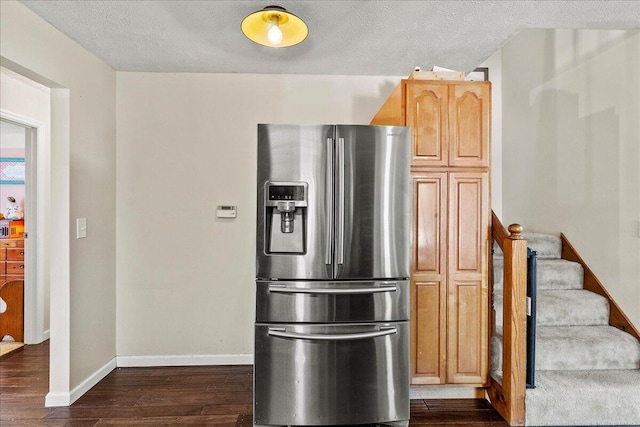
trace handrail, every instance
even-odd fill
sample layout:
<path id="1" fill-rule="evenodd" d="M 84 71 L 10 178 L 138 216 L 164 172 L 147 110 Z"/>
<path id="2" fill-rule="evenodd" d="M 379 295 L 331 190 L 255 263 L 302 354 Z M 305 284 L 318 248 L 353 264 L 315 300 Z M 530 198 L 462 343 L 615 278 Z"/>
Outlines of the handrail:
<path id="1" fill-rule="evenodd" d="M 523 228 L 517 224 L 510 225 L 507 232 L 497 216 L 492 211 L 492 236 L 504 253 L 503 300 L 503 367 L 502 385 L 491 377 L 488 392 L 493 406 L 511 426 L 524 426 L 525 418 L 526 362 L 527 312 L 526 308 L 527 276 L 527 251 L 526 242 L 521 235 Z"/>
<path id="2" fill-rule="evenodd" d="M 509 234 L 493 210 L 492 212 L 492 236 L 494 241 L 496 241 L 500 248 L 504 253 L 504 242 L 509 236 Z"/>

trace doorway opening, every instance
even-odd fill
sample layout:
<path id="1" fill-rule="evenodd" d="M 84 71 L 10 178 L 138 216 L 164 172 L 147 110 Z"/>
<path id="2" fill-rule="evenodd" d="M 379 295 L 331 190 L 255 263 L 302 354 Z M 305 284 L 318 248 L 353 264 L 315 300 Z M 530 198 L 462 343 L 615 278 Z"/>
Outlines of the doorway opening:
<path id="1" fill-rule="evenodd" d="M 14 319 L 20 318 L 20 310 L 15 311 L 16 305 L 6 307 L 12 311 L 9 316 L 1 315 L 6 319 L 10 318 L 13 329 L 7 333 L 5 324 L 0 320 L 0 340 L 8 341 L 12 339 L 29 344 L 37 344 L 49 338 L 49 278 L 45 244 L 46 205 L 49 192 L 47 179 L 51 114 L 51 93 L 49 88 L 4 67 L 0 67 L 2 90 L 0 114 L 0 211 L 3 217 L 3 234 L 0 238 L 0 258 L 4 258 L 4 265 L 0 265 L 0 285 L 9 282 L 22 281 L 21 286 L 13 284 L 13 294 L 21 292 L 15 287 L 22 287 L 22 325 Z M 22 337 L 17 337 L 16 328 L 21 329 Z"/>
<path id="2" fill-rule="evenodd" d="M 37 303 L 45 297 L 37 280 L 37 244 L 31 244 L 37 240 L 37 177 L 36 158 L 37 128 L 7 119 L 3 113 L 0 120 L 0 216 L 0 356 L 19 348 L 25 343 L 34 344 L 44 340 L 42 322 L 44 318 L 44 304 Z"/>

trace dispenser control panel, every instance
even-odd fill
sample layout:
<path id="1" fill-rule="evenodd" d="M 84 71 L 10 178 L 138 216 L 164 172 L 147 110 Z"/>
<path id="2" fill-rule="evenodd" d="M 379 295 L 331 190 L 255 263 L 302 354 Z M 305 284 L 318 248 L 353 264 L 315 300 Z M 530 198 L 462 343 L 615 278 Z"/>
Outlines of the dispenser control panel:
<path id="1" fill-rule="evenodd" d="M 306 207 L 307 205 L 306 201 L 307 197 L 307 183 L 301 182 L 289 183 L 277 182 L 279 183 L 269 182 L 267 185 L 266 197 L 267 195 L 267 206 L 277 206 L 278 202 L 294 202 L 295 207 Z"/>
<path id="2" fill-rule="evenodd" d="M 273 185 L 269 187 L 269 192 L 268 196 L 269 200 L 280 201 L 286 201 L 291 200 L 296 201 L 300 201 L 304 200 L 304 187 L 300 185 Z"/>

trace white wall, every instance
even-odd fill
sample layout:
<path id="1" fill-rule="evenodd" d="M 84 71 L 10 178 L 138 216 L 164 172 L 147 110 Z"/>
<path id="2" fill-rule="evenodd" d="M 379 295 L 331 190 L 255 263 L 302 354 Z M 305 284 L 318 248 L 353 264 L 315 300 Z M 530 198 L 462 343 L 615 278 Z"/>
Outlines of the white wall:
<path id="1" fill-rule="evenodd" d="M 492 83 L 491 90 L 491 103 L 492 107 L 491 116 L 491 191 L 490 195 L 491 207 L 498 217 L 502 219 L 502 69 L 501 50 L 498 50 L 478 67 L 487 67 L 489 70 L 489 79 Z"/>
<path id="2" fill-rule="evenodd" d="M 51 355 L 49 404 L 62 404 L 74 398 L 75 392 L 89 377 L 114 360 L 115 354 L 115 71 L 18 2 L 2 0 L 0 4 L 0 47 L 2 65 L 56 89 L 52 89 L 51 164 L 51 314 Z M 88 239 L 75 240 L 75 220 L 78 216 L 88 219 Z"/>
<path id="3" fill-rule="evenodd" d="M 39 123 L 39 129 L 37 143 L 37 169 L 39 173 L 37 177 L 37 225 L 39 242 L 37 256 L 37 276 L 34 281 L 37 285 L 25 290 L 25 300 L 31 299 L 36 301 L 37 319 L 38 324 L 30 327 L 32 334 L 25 334 L 26 343 L 31 344 L 43 341 L 46 332 L 50 330 L 50 315 L 49 310 L 50 282 L 49 233 L 47 229 L 47 218 L 51 216 L 50 195 L 50 136 L 51 102 L 49 89 L 2 68 L 0 72 L 0 108 L 5 112 L 24 119 L 30 123 Z M 25 330 L 33 317 L 25 308 Z M 24 132 L 20 137 L 24 153 L 25 141 Z M 2 146 L 4 149 L 7 145 L 3 135 Z M 37 295 L 31 296 L 32 289 L 36 291 Z M 6 198 L 2 197 L 0 201 L 4 204 Z M 28 206 L 24 214 L 29 215 Z M 31 230 L 31 236 L 37 236 Z"/>
<path id="4" fill-rule="evenodd" d="M 368 124 L 401 77 L 281 75 L 119 73 L 117 80 L 117 356 L 188 355 L 229 355 L 252 354 L 255 286 L 256 144 L 258 123 L 329 123 Z M 237 205 L 237 219 L 215 219 L 215 208 L 221 204 Z"/>
<path id="5" fill-rule="evenodd" d="M 636 326 L 640 326 L 640 120 L 640 31 L 550 30 L 528 30 L 519 34 L 502 48 L 503 116 L 503 210 L 505 223 L 518 222 L 531 231 L 564 232 Z"/>

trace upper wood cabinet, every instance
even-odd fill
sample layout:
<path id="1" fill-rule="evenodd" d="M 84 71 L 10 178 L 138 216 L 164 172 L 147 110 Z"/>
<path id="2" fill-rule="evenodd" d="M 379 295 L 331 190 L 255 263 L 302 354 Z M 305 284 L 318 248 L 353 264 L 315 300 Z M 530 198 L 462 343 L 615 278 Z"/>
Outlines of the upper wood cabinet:
<path id="1" fill-rule="evenodd" d="M 448 85 L 437 85 L 431 84 L 410 82 L 404 83 L 406 91 L 406 125 L 412 127 L 412 164 L 417 165 L 447 166 L 449 161 L 448 156 L 449 123 L 448 115 Z"/>
<path id="2" fill-rule="evenodd" d="M 372 120 L 370 124 L 389 125 L 404 125 L 412 127 L 412 165 L 432 167 L 489 167 L 489 148 L 491 117 L 490 82 L 412 80 L 407 78 L 399 85 Z"/>

